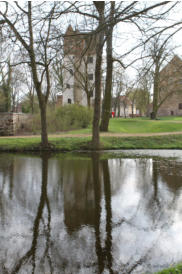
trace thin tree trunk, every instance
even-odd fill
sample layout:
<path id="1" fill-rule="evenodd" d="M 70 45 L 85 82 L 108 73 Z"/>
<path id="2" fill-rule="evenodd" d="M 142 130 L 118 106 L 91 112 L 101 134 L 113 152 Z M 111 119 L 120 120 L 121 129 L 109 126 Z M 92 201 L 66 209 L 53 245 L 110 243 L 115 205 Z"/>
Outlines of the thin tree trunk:
<path id="1" fill-rule="evenodd" d="M 98 273 L 102 274 L 104 270 L 104 266 L 105 258 L 101 242 L 101 233 L 100 229 L 101 221 L 101 183 L 100 178 L 99 159 L 99 155 L 98 155 L 94 153 L 93 158 L 92 156 L 93 175 L 94 190 L 95 210 L 95 218 L 94 222 L 95 234 L 95 246 L 96 254 L 98 262 Z"/>
<path id="2" fill-rule="evenodd" d="M 94 150 L 99 148 L 99 128 L 100 114 L 101 106 L 100 108 L 101 102 L 101 73 L 102 55 L 102 49 L 101 47 L 100 52 L 97 52 L 96 64 L 95 73 L 95 92 L 94 111 L 93 123 L 92 142 Z"/>
<path id="3" fill-rule="evenodd" d="M 31 2 L 28 2 L 28 21 L 29 27 L 30 43 L 30 47 L 28 51 L 30 58 L 30 63 L 32 71 L 34 85 L 36 90 L 39 102 L 40 111 L 41 115 L 41 141 L 42 147 L 46 149 L 48 146 L 48 136 L 47 132 L 46 113 L 46 109 L 47 101 L 45 97 L 42 93 L 41 87 L 41 83 L 39 82 L 38 77 L 35 54 L 34 49 L 33 29 L 32 28 L 32 13 Z"/>
<path id="4" fill-rule="evenodd" d="M 94 111 L 93 123 L 92 134 L 92 145 L 93 149 L 99 149 L 100 142 L 99 137 L 99 126 L 100 118 L 101 90 L 101 80 L 102 72 L 101 68 L 102 64 L 102 57 L 104 41 L 104 29 L 103 29 L 97 34 L 99 35 L 95 38 L 97 39 L 96 56 L 95 76 L 95 92 Z M 103 25 L 104 23 L 104 13 L 105 3 L 104 1 L 100 1 L 96 2 L 95 0 L 94 4 L 97 9 L 99 13 L 100 20 L 99 23 L 99 27 Z"/>
<path id="5" fill-rule="evenodd" d="M 120 96 L 118 96 L 117 99 L 117 117 L 120 117 L 121 113 L 120 106 Z M 115 112 L 116 114 L 116 111 Z"/>
<path id="6" fill-rule="evenodd" d="M 105 248 L 107 251 L 106 255 L 107 259 L 107 263 L 109 271 L 110 274 L 113 274 L 113 270 L 112 267 L 113 263 L 112 250 L 112 216 L 111 197 L 111 186 L 109 169 L 108 160 L 103 160 L 105 161 L 102 161 L 103 172 L 104 184 L 104 190 L 105 202 L 106 220 L 106 231 Z"/>
<path id="7" fill-rule="evenodd" d="M 110 115 L 111 108 L 112 90 L 112 78 L 113 66 L 112 47 L 113 30 L 113 26 L 111 26 L 108 30 L 107 36 L 108 34 L 107 41 L 107 65 L 106 80 L 105 93 L 103 101 L 102 112 L 102 116 L 101 120 L 100 131 L 102 131 L 107 132 L 108 130 Z M 115 1 L 111 2 L 111 19 L 112 21 L 115 2 L 113 2 Z"/>
<path id="8" fill-rule="evenodd" d="M 47 124 L 46 109 L 47 107 L 45 103 L 43 103 L 40 107 L 41 123 L 41 140 L 43 148 L 47 148 L 48 146 L 48 139 L 47 128 Z"/>
<path id="9" fill-rule="evenodd" d="M 153 109 L 151 117 L 151 119 L 155 119 L 157 118 L 158 104 L 159 88 L 159 71 L 158 66 L 156 66 L 155 73 L 154 83 L 153 96 Z"/>
<path id="10" fill-rule="evenodd" d="M 90 110 L 90 99 L 91 99 L 89 94 L 87 92 L 87 105 Z"/>
<path id="11" fill-rule="evenodd" d="M 109 32 L 109 35 L 107 39 L 107 69 L 106 78 L 105 95 L 103 101 L 102 111 L 102 115 L 100 129 L 102 131 L 106 131 L 107 133 L 108 129 L 109 122 L 111 107 L 111 102 L 112 94 L 111 96 L 112 86 L 112 73 L 113 69 L 112 52 L 112 32 L 113 31 Z"/>
<path id="12" fill-rule="evenodd" d="M 126 106 L 123 107 L 124 111 L 124 116 L 126 119 Z"/>
<path id="13" fill-rule="evenodd" d="M 132 119 L 134 116 L 134 103 L 132 103 Z"/>
<path id="14" fill-rule="evenodd" d="M 120 116 L 120 104 L 118 104 L 118 114 L 117 115 L 119 119 Z M 116 113 L 116 112 L 115 111 L 115 113 Z"/>

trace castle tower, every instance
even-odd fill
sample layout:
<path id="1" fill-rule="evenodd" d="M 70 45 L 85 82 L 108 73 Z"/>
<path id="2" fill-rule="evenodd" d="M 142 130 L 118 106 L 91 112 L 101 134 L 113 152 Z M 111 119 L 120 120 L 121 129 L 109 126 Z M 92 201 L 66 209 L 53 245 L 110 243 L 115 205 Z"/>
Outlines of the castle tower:
<path id="1" fill-rule="evenodd" d="M 63 72 L 64 81 L 63 104 L 74 103 L 83 105 L 87 106 L 87 90 L 90 91 L 94 84 L 96 53 L 95 44 L 95 40 L 93 37 L 84 35 L 84 33 L 80 33 L 78 30 L 74 30 L 70 24 L 66 31 L 64 38 L 64 74 Z"/>

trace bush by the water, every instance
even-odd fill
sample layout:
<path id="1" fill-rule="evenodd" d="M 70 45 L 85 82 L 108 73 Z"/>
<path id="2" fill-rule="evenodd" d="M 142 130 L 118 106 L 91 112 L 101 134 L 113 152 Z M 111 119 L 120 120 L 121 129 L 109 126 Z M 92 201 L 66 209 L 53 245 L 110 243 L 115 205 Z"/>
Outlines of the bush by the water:
<path id="1" fill-rule="evenodd" d="M 70 130 L 75 129 L 87 128 L 91 122 L 93 114 L 92 110 L 87 108 L 87 107 L 71 104 L 73 105 L 67 105 L 56 108 L 48 107 L 47 112 L 47 124 L 48 132 L 54 132 Z M 31 132 L 36 133 L 40 132 L 41 127 L 40 118 L 40 113 L 33 115 L 32 120 L 28 125 L 27 123 L 27 127 L 26 129 Z"/>

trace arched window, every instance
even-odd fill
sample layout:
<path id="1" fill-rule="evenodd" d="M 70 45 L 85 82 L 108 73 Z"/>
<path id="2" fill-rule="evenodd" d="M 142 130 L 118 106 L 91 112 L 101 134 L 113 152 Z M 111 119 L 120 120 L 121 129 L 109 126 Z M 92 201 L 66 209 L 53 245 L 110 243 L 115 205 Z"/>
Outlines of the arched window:
<path id="1" fill-rule="evenodd" d="M 71 104 L 71 100 L 72 99 L 68 98 L 68 104 Z"/>

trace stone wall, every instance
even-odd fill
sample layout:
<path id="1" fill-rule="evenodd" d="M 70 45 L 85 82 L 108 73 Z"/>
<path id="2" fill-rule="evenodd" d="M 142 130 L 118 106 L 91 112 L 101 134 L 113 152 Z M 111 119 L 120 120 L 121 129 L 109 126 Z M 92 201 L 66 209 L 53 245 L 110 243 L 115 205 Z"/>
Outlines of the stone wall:
<path id="1" fill-rule="evenodd" d="M 9 136 L 16 135 L 19 130 L 23 129 L 25 124 L 28 119 L 30 119 L 30 115 L 29 114 L 19 113 L 0 113 L 0 136 Z"/>

